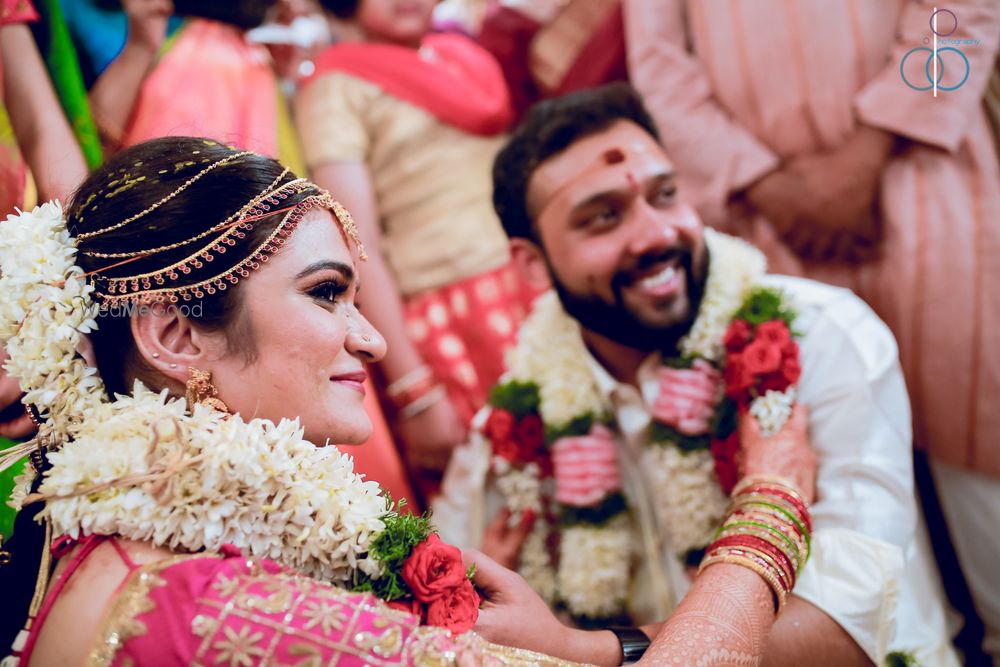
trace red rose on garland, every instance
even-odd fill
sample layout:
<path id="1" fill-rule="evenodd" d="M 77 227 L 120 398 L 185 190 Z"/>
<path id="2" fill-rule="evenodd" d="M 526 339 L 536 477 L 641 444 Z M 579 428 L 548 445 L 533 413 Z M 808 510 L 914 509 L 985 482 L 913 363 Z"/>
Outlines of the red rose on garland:
<path id="1" fill-rule="evenodd" d="M 754 326 L 742 319 L 736 319 L 731 322 L 724 339 L 727 352 L 724 372 L 725 394 L 736 403 L 741 412 L 746 410 L 755 398 L 769 391 L 784 392 L 798 381 L 801 374 L 799 358 L 799 349 L 786 322 L 779 319 L 766 321 Z"/>
<path id="2" fill-rule="evenodd" d="M 730 353 L 727 357 L 724 372 L 724 379 L 726 395 L 735 400 L 754 386 L 756 379 L 745 364 L 741 353 Z"/>
<path id="3" fill-rule="evenodd" d="M 412 614 L 418 617 L 423 617 L 423 606 L 419 601 L 414 598 L 405 598 L 387 602 L 387 604 L 390 608 Z"/>
<path id="4" fill-rule="evenodd" d="M 509 412 L 505 410 L 494 408 L 487 419 L 483 429 L 484 434 L 490 439 L 494 441 L 501 441 L 510 440 L 514 433 L 515 420 L 513 415 Z"/>
<path id="5" fill-rule="evenodd" d="M 744 320 L 733 320 L 727 330 L 723 340 L 724 346 L 727 352 L 742 352 L 744 348 L 748 345 L 751 339 L 752 329 L 749 323 Z"/>
<path id="6" fill-rule="evenodd" d="M 518 460 L 521 454 L 521 449 L 518 443 L 512 439 L 504 440 L 493 440 L 492 443 L 494 454 L 512 463 Z"/>
<path id="7" fill-rule="evenodd" d="M 747 371 L 756 376 L 762 375 L 772 372 L 777 371 L 780 367 L 783 356 L 781 346 L 761 339 L 755 339 L 740 354 Z"/>
<path id="8" fill-rule="evenodd" d="M 785 358 L 782 364 L 781 373 L 786 382 L 790 385 L 796 384 L 801 376 L 801 367 L 798 354 L 798 345 L 793 341 L 791 344 L 791 351 L 787 353 Z"/>
<path id="9" fill-rule="evenodd" d="M 528 415 L 521 419 L 515 426 L 515 438 L 521 446 L 521 458 L 525 460 L 533 460 L 544 446 L 544 424 L 540 416 L 536 415 Z"/>
<path id="10" fill-rule="evenodd" d="M 448 596 L 464 582 L 468 582 L 462 561 L 461 552 L 458 548 L 441 541 L 438 535 L 432 533 L 426 540 L 415 546 L 403 566 L 401 576 L 412 591 L 419 602 L 428 603 Z"/>
<path id="11" fill-rule="evenodd" d="M 462 633 L 472 629 L 478 619 L 480 599 L 471 582 L 466 579 L 463 584 L 446 596 L 436 600 L 428 606 L 426 618 L 429 625 L 445 628 L 455 633 Z"/>
<path id="12" fill-rule="evenodd" d="M 737 458 L 741 446 L 738 431 L 733 431 L 726 439 L 713 438 L 710 445 L 710 450 L 714 460 L 715 472 L 722 490 L 728 495 L 734 488 L 739 478 L 739 468 Z"/>
<path id="13" fill-rule="evenodd" d="M 791 334 L 786 323 L 780 320 L 774 320 L 761 323 L 754 329 L 753 334 L 754 340 L 762 340 L 770 344 L 776 345 L 781 348 L 791 341 Z"/>

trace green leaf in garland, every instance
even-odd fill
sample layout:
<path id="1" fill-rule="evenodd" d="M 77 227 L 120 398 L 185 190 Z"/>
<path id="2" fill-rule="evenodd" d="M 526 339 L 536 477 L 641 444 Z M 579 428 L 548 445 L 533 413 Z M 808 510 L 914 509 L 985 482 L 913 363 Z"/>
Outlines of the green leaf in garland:
<path id="1" fill-rule="evenodd" d="M 494 386 L 490 393 L 488 404 L 494 407 L 510 412 L 516 419 L 520 419 L 531 414 L 537 414 L 541 402 L 538 386 L 533 382 L 522 382 L 515 379 L 505 383 Z"/>
<path id="2" fill-rule="evenodd" d="M 413 595 L 401 575 L 403 565 L 415 547 L 429 537 L 432 531 L 429 512 L 419 516 L 399 512 L 405 505 L 405 500 L 401 500 L 397 506 L 382 518 L 386 529 L 373 541 L 369 554 L 383 565 L 384 572 L 377 580 L 360 571 L 352 590 L 359 592 L 369 592 L 386 601 L 396 600 Z"/>
<path id="3" fill-rule="evenodd" d="M 571 526 L 585 524 L 596 526 L 601 526 L 620 514 L 627 512 L 627 504 L 624 495 L 620 493 L 613 493 L 605 497 L 597 507 L 580 507 L 562 506 L 560 513 L 560 524 L 564 526 Z"/>
<path id="4" fill-rule="evenodd" d="M 576 417 L 566 424 L 559 426 L 546 426 L 545 440 L 548 445 L 563 437 L 580 436 L 590 433 L 592 427 L 595 422 L 600 420 L 591 412 Z"/>
<path id="5" fill-rule="evenodd" d="M 711 431 L 717 439 L 725 439 L 735 431 L 737 427 L 738 409 L 736 403 L 725 396 L 716 410 L 711 427 Z"/>
<path id="6" fill-rule="evenodd" d="M 777 289 L 765 287 L 755 287 L 732 319 L 743 319 L 754 327 L 767 321 L 782 320 L 791 328 L 797 314 L 794 310 L 786 305 L 783 293 Z"/>
<path id="7" fill-rule="evenodd" d="M 663 360 L 663 365 L 676 370 L 684 370 L 689 369 L 692 367 L 696 357 L 688 357 L 671 357 Z"/>
<path id="8" fill-rule="evenodd" d="M 920 667 L 920 663 L 912 652 L 906 651 L 895 651 L 888 654 L 885 661 L 886 667 Z"/>
<path id="9" fill-rule="evenodd" d="M 684 453 L 709 449 L 710 439 L 709 435 L 692 436 L 686 435 L 667 425 L 654 420 L 650 426 L 649 439 L 652 444 L 673 445 L 677 447 Z"/>

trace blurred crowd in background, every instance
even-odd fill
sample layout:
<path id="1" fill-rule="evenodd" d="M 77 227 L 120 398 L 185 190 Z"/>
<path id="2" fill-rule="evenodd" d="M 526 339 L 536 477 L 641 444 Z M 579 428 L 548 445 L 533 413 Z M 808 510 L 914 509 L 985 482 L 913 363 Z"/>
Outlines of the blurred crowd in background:
<path id="1" fill-rule="evenodd" d="M 768 254 L 771 272 L 801 275 L 850 288 L 870 304 L 896 335 L 913 407 L 917 480 L 949 598 L 966 619 L 959 640 L 970 663 L 1000 654 L 1000 482 L 1000 308 L 1000 166 L 998 160 L 1000 4 L 993 0 L 957 0 L 934 23 L 935 6 L 919 0 L 442 0 L 0 0 L 0 70 L 3 80 L 0 120 L 0 214 L 71 194 L 89 169 L 117 150 L 160 135 L 202 135 L 273 156 L 328 190 L 352 212 L 371 260 L 362 267 L 362 310 L 389 342 L 368 397 L 377 430 L 368 446 L 354 450 L 359 468 L 419 509 L 432 497 L 453 448 L 464 442 L 472 418 L 503 371 L 502 362 L 535 295 L 510 266 L 506 236 L 494 213 L 491 168 L 504 137 L 535 101 L 625 79 L 643 95 L 679 175 L 680 190 L 710 226 L 751 240 Z M 927 80 L 924 57 L 908 59 L 908 51 L 940 34 L 958 45 L 966 64 L 949 60 L 936 86 Z M 0 386 L 0 434 L 14 440 L 29 437 L 33 426 L 20 409 L 18 386 L 5 377 Z"/>

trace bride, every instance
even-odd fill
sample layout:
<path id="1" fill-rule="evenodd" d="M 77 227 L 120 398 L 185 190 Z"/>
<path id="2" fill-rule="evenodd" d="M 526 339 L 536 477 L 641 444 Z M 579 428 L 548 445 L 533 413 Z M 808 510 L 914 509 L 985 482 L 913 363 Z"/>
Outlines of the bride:
<path id="1" fill-rule="evenodd" d="M 27 455 L 31 466 L 11 501 L 20 509 L 13 539 L 0 550 L 0 581 L 6 602 L 0 645 L 12 647 L 6 665 L 160 665 L 561 664 L 560 659 L 488 642 L 489 638 L 587 662 L 616 665 L 631 650 L 610 633 L 574 631 L 560 624 L 517 576 L 477 553 L 460 554 L 434 537 L 427 519 L 401 513 L 376 485 L 354 473 L 350 456 L 325 444 L 365 442 L 372 427 L 363 409 L 365 365 L 383 358 L 386 343 L 357 309 L 362 293 L 356 263 L 366 258 L 350 215 L 327 193 L 268 158 L 202 139 L 164 137 L 118 153 L 84 182 L 65 213 L 54 203 L 0 222 L 0 340 L 10 353 L 5 369 L 21 380 L 39 435 L 0 458 L 0 469 Z M 705 568 L 679 611 L 661 630 L 653 649 L 685 664 L 759 660 L 781 596 L 768 572 L 740 565 L 736 557 Z M 782 474 L 811 496 L 813 467 L 800 418 L 772 439 L 746 432 L 746 472 Z"/>

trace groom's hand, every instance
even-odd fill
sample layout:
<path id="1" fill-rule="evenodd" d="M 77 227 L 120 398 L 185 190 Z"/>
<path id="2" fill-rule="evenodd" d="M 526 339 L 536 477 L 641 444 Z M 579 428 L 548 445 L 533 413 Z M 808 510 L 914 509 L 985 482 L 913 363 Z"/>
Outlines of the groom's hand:
<path id="1" fill-rule="evenodd" d="M 512 523 L 512 514 L 509 509 L 503 508 L 486 528 L 481 546 L 483 552 L 506 568 L 516 569 L 519 559 L 521 549 L 532 529 L 536 518 L 531 510 L 525 510 L 517 523 Z"/>
<path id="2" fill-rule="evenodd" d="M 703 435 L 709 431 L 716 406 L 721 398 L 722 390 L 722 378 L 720 372 L 705 361 L 698 358 L 690 369 L 661 368 L 658 373 L 659 393 L 653 404 L 651 412 L 658 421 L 672 427 L 684 435 L 693 436 Z"/>

